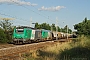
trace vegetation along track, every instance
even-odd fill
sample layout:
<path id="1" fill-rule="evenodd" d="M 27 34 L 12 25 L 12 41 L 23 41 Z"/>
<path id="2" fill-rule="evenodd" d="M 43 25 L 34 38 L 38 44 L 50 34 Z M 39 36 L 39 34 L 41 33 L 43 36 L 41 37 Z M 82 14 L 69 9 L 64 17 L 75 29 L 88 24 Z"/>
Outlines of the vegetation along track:
<path id="1" fill-rule="evenodd" d="M 15 45 L 12 47 L 4 48 L 0 49 L 0 58 L 3 58 L 4 56 L 4 58 L 8 56 L 12 56 L 16 54 L 22 53 L 33 50 L 41 48 L 45 46 L 53 45 L 59 41 L 60 43 L 60 40 L 58 40 L 57 41 L 53 42 L 55 41 L 49 41 L 37 43 L 30 44 L 20 45 L 16 45 L 15 47 Z M 62 39 L 64 40 L 61 40 L 62 41 L 66 41 L 66 39 Z"/>

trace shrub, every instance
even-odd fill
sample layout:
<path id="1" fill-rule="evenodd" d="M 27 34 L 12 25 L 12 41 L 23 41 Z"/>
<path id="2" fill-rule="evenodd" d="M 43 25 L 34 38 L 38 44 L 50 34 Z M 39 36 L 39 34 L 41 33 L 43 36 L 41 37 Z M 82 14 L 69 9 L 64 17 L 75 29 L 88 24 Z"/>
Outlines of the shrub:
<path id="1" fill-rule="evenodd" d="M 2 29 L 0 27 L 0 43 L 6 43 L 7 42 L 6 35 Z"/>

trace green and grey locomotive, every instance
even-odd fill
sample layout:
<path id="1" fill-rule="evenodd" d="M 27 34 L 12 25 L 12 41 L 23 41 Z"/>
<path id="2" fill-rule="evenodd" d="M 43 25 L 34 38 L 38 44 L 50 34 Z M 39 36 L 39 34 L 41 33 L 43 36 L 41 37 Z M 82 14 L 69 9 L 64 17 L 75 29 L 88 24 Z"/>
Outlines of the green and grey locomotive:
<path id="1" fill-rule="evenodd" d="M 33 41 L 37 42 L 38 41 L 52 40 L 53 35 L 51 31 L 42 29 L 43 30 L 36 29 L 29 27 L 22 27 L 24 26 L 17 28 L 14 29 L 13 36 L 13 43 L 16 44 L 30 43 Z"/>

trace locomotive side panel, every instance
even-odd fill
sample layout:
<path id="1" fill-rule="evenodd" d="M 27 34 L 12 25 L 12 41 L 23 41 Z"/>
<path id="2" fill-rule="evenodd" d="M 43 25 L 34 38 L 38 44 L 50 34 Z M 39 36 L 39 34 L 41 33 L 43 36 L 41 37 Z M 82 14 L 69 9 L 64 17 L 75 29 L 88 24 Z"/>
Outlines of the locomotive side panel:
<path id="1" fill-rule="evenodd" d="M 48 34 L 49 33 L 45 30 L 42 30 L 42 40 L 47 40 Z"/>
<path id="2" fill-rule="evenodd" d="M 31 40 L 35 40 L 35 30 L 32 30 L 31 35 Z"/>
<path id="3" fill-rule="evenodd" d="M 36 30 L 35 33 L 35 40 L 40 40 L 41 38 L 41 30 Z"/>

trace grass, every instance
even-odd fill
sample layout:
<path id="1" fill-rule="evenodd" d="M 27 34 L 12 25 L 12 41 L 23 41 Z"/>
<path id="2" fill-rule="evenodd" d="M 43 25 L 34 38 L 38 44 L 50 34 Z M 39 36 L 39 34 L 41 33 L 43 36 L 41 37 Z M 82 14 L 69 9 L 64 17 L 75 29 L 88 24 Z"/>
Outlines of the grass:
<path id="1" fill-rule="evenodd" d="M 90 41 L 89 37 L 87 37 L 83 35 L 79 37 L 77 38 L 79 39 L 75 39 L 71 41 L 73 42 L 67 42 L 60 44 L 62 43 L 58 43 L 52 46 L 46 47 L 48 48 L 40 49 L 31 53 L 27 55 L 24 55 L 27 57 L 24 57 L 28 60 L 90 60 Z"/>

